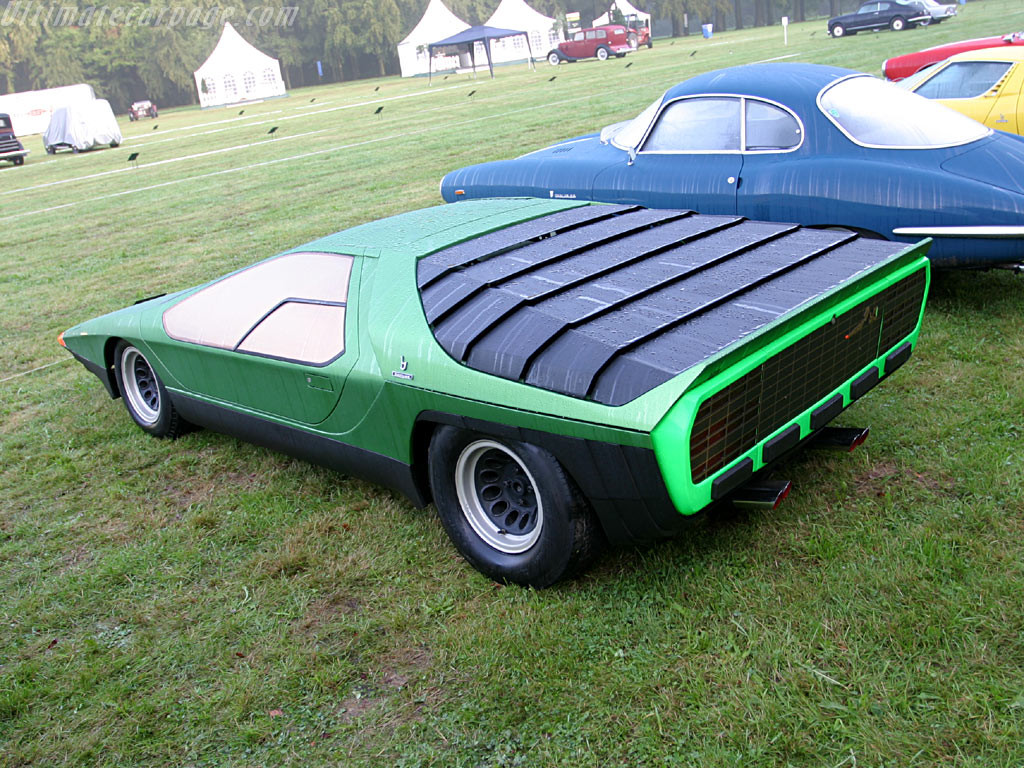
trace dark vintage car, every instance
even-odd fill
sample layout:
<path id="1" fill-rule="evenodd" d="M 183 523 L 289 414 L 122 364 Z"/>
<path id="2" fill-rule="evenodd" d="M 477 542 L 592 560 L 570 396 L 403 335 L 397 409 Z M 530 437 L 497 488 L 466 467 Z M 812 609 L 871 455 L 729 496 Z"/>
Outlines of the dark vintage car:
<path id="1" fill-rule="evenodd" d="M 149 100 L 134 101 L 128 111 L 128 116 L 130 121 L 135 121 L 144 117 L 157 118 L 158 114 L 157 106 Z"/>
<path id="2" fill-rule="evenodd" d="M 333 234 L 201 286 L 153 298 L 66 330 L 61 342 L 151 436 L 173 438 L 191 424 L 222 431 L 390 486 L 422 506 L 433 500 L 453 544 L 479 571 L 500 580 L 543 587 L 585 566 L 605 539 L 626 544 L 665 537 L 686 528 L 691 516 L 727 500 L 768 510 L 783 499 L 790 483 L 764 477 L 768 466 L 812 439 L 849 450 L 865 438 L 865 429 L 830 427 L 829 422 L 908 361 L 918 337 L 930 275 L 926 246 L 867 240 L 848 232 L 811 230 L 729 216 L 550 200 L 479 200 L 420 210 Z"/>
<path id="3" fill-rule="evenodd" d="M 15 135 L 12 124 L 11 118 L 6 114 L 0 114 L 0 161 L 8 161 L 15 165 L 22 165 L 29 151 L 25 149 Z"/>
<path id="4" fill-rule="evenodd" d="M 929 24 L 932 20 L 931 11 L 921 2 L 902 2 L 898 0 L 873 0 L 862 4 L 856 12 L 835 17 L 828 21 L 828 34 L 836 38 L 862 31 L 888 28 L 894 31 L 900 31 L 910 27 Z"/>
<path id="5" fill-rule="evenodd" d="M 511 159 L 484 163 L 452 171 L 441 182 L 442 197 L 449 202 L 473 198 L 527 195 L 555 199 L 580 199 L 694 210 L 821 227 L 843 227 L 874 236 L 910 243 L 927 236 L 935 239 L 928 256 L 940 267 L 983 267 L 1024 262 L 1024 138 L 990 129 L 946 107 L 864 73 L 820 65 L 775 63 L 742 66 L 701 74 L 667 90 L 636 118 Z"/>
<path id="6" fill-rule="evenodd" d="M 571 62 L 587 58 L 596 58 L 603 61 L 612 56 L 623 57 L 628 53 L 636 50 L 636 45 L 631 44 L 628 29 L 621 25 L 607 25 L 575 31 L 572 39 L 561 43 L 547 55 L 549 63 L 557 65 L 564 61 Z"/>

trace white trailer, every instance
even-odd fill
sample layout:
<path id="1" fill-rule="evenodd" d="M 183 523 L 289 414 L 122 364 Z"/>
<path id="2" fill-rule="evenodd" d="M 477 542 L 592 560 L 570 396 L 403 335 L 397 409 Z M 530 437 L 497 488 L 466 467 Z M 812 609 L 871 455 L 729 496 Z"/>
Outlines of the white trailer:
<path id="1" fill-rule="evenodd" d="M 95 94 L 92 86 L 85 84 L 77 84 L 68 86 L 0 95 L 0 113 L 7 113 L 12 121 L 15 134 L 19 136 L 44 133 L 49 123 L 52 113 L 56 109 L 94 100 Z"/>

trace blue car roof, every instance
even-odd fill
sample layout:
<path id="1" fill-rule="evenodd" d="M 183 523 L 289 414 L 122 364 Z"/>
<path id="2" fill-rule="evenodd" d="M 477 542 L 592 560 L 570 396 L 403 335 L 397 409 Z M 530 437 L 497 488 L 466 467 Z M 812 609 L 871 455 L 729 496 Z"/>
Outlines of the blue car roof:
<path id="1" fill-rule="evenodd" d="M 669 100 L 683 96 L 710 93 L 719 93 L 758 96 L 780 102 L 795 108 L 805 105 L 813 104 L 818 93 L 828 84 L 849 75 L 862 74 L 854 70 L 830 66 L 798 63 L 763 63 L 721 69 L 695 76 L 667 90 L 664 99 Z"/>

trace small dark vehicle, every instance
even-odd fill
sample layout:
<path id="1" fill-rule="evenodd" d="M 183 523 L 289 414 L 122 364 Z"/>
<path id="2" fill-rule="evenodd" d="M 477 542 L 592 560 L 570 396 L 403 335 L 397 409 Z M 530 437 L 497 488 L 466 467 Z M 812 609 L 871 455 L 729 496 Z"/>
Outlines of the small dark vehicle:
<path id="1" fill-rule="evenodd" d="M 148 100 L 133 102 L 128 112 L 129 120 L 133 122 L 139 120 L 143 117 L 158 118 L 158 113 L 157 106 Z"/>
<path id="2" fill-rule="evenodd" d="M 8 161 L 15 165 L 22 165 L 29 151 L 25 149 L 14 133 L 10 117 L 6 114 L 0 114 L 0 161 Z"/>
<path id="3" fill-rule="evenodd" d="M 603 62 L 611 56 L 622 57 L 636 49 L 635 45 L 630 44 L 626 27 L 619 25 L 606 25 L 574 31 L 572 39 L 561 43 L 547 55 L 549 63 L 556 66 L 563 61 L 573 62 L 582 59 L 595 57 Z"/>
<path id="4" fill-rule="evenodd" d="M 924 26 L 931 22 L 932 15 L 926 6 L 918 2 L 903 2 L 899 0 L 876 0 L 863 3 L 855 13 L 838 16 L 828 20 L 828 34 L 832 37 L 837 38 L 848 34 L 852 35 L 859 31 L 889 28 L 893 31 L 900 31 L 920 25 Z"/>

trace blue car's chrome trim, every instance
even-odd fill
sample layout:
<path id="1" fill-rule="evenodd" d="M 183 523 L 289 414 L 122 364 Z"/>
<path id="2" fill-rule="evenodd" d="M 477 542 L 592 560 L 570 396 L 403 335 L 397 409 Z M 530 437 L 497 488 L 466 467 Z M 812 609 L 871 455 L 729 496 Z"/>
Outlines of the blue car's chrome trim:
<path id="1" fill-rule="evenodd" d="M 948 226 L 926 227 L 903 227 L 894 229 L 893 234 L 897 236 L 912 237 L 945 237 L 968 238 L 1001 239 L 1011 239 L 1024 238 L 1024 226 L 1008 226 Z"/>

